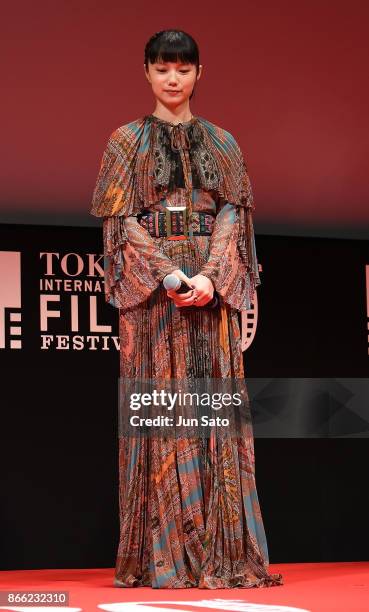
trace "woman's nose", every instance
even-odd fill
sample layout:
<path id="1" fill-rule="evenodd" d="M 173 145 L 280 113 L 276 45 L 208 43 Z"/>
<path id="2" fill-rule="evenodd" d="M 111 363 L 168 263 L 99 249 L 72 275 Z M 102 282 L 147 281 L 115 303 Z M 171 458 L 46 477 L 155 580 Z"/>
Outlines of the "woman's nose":
<path id="1" fill-rule="evenodd" d="M 173 85 L 178 83 L 178 80 L 175 74 L 171 75 L 170 74 L 169 80 L 169 84 L 172 85 Z"/>

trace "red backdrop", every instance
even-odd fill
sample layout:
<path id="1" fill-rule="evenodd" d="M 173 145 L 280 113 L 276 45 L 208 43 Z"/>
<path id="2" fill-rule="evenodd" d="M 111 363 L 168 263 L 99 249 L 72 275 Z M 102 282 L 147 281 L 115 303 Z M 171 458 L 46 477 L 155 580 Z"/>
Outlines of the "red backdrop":
<path id="1" fill-rule="evenodd" d="M 161 2 L 101 2 L 89 1 L 45 1 L 8 3 L 2 7 L 1 30 L 3 73 L 1 156 L 1 222 L 18 213 L 17 221 L 29 220 L 33 214 L 53 213 L 54 219 L 85 215 L 88 225 L 91 196 L 106 139 L 114 129 L 154 109 L 154 99 L 143 72 L 143 52 L 146 41 L 156 31 L 172 27 L 184 29 L 193 35 L 199 43 L 203 70 L 191 107 L 192 113 L 205 117 L 233 133 L 243 149 L 254 190 L 257 222 L 317 224 L 365 225 L 369 221 L 368 144 L 368 41 L 369 3 L 362 1 L 246 1 L 218 4 L 211 1 Z"/>

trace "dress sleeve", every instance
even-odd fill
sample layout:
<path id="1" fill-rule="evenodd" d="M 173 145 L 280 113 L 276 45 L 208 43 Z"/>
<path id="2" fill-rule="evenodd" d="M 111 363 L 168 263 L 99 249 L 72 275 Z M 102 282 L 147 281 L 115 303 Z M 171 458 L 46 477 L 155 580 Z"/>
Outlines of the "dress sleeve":
<path id="1" fill-rule="evenodd" d="M 105 217 L 103 223 L 104 247 L 104 279 L 105 301 L 113 306 L 125 311 L 134 307 L 147 299 L 160 284 L 164 277 L 178 268 L 166 254 L 160 251 L 147 230 L 140 225 L 135 216 L 121 217 Z"/>
<path id="2" fill-rule="evenodd" d="M 209 246 L 209 255 L 208 259 L 199 272 L 210 279 L 219 295 L 232 307 L 240 311 L 249 310 L 257 286 L 261 284 L 259 273 L 252 216 L 252 211 L 254 207 L 250 182 L 248 183 L 247 198 L 241 205 L 234 204 L 221 197 L 217 197 L 217 213 Z M 249 179 L 246 174 L 244 181 Z"/>
<path id="3" fill-rule="evenodd" d="M 132 190 L 134 179 L 134 167 L 124 152 L 124 147 L 117 137 L 117 131 L 110 138 L 103 155 L 94 191 L 91 214 L 103 217 L 104 279 L 105 301 L 113 306 L 126 311 L 145 301 L 160 284 L 165 275 L 170 273 L 178 268 L 166 254 L 161 251 L 147 230 L 140 225 L 133 211 Z"/>

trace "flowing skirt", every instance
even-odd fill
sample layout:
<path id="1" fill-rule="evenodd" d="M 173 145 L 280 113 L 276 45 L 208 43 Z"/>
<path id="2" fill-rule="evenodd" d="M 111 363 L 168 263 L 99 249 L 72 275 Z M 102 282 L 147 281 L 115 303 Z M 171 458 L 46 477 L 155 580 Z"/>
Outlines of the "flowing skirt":
<path id="1" fill-rule="evenodd" d="M 120 534 L 116 563 L 114 585 L 118 587 L 150 586 L 154 588 L 183 588 L 194 587 L 210 589 L 241 587 L 261 587 L 283 584 L 282 574 L 268 574 L 269 562 L 267 544 L 256 488 L 253 431 L 250 422 L 243 424 L 238 437 L 181 438 L 169 437 L 119 437 L 119 488 Z M 148 299 L 132 310 L 119 314 L 120 352 L 120 376 L 131 378 L 209 378 L 244 377 L 243 357 L 238 312 L 222 301 L 215 310 L 177 308 L 161 284 Z M 193 275 L 182 263 L 183 272 Z"/>

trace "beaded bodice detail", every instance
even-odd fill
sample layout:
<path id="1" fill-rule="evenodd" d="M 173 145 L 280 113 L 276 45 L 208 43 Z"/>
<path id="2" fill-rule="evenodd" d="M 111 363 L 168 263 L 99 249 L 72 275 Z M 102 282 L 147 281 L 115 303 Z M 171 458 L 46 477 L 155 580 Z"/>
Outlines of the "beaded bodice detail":
<path id="1" fill-rule="evenodd" d="M 165 188 L 168 192 L 172 191 L 177 187 L 184 187 L 211 190 L 218 186 L 219 180 L 215 159 L 206 145 L 203 131 L 196 117 L 186 122 L 176 124 L 160 119 L 153 115 L 148 115 L 147 119 L 152 122 L 154 137 L 152 143 L 152 151 L 155 162 L 153 172 L 155 186 Z"/>

